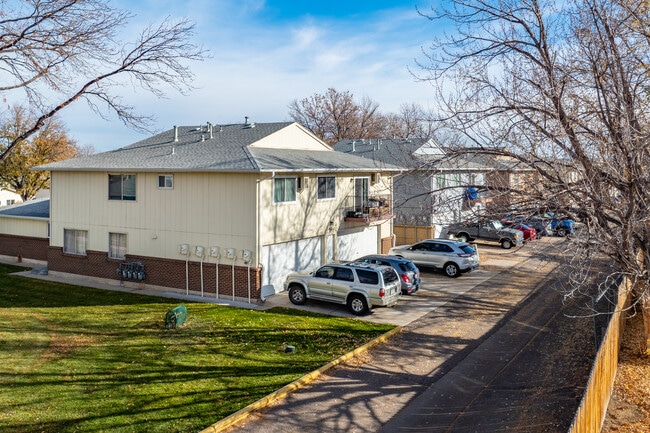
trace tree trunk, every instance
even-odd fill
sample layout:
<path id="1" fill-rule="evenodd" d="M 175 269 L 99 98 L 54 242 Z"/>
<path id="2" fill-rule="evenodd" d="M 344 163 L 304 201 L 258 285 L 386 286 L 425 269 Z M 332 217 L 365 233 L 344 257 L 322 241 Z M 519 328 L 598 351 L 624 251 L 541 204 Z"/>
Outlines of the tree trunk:
<path id="1" fill-rule="evenodd" d="M 650 356 L 650 294 L 644 294 L 641 299 L 642 312 L 643 316 L 644 328 L 644 336 L 643 334 L 644 343 L 642 343 L 642 350 L 646 355 Z"/>

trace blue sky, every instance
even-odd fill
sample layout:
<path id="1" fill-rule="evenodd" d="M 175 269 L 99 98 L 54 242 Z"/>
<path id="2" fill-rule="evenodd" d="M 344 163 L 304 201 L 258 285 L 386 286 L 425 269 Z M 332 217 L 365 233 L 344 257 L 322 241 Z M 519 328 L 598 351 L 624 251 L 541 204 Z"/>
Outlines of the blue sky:
<path id="1" fill-rule="evenodd" d="M 186 96 L 170 91 L 167 99 L 160 100 L 143 91 L 125 90 L 125 101 L 134 106 L 138 113 L 157 117 L 153 128 L 158 131 L 169 129 L 176 125 L 199 125 L 209 121 L 215 124 L 243 122 L 245 116 L 256 122 L 289 121 L 288 106 L 292 100 L 305 98 L 333 87 L 339 91 L 350 91 L 358 101 L 366 96 L 378 103 L 382 112 L 398 112 L 401 104 L 415 102 L 426 108 L 430 105 L 433 92 L 429 84 L 416 81 L 407 68 L 419 71 L 414 59 L 423 60 L 422 49 L 428 47 L 435 33 L 435 24 L 417 14 L 416 6 L 425 11 L 430 9 L 431 1 L 365 1 L 193 0 L 181 2 L 173 0 L 112 0 L 115 4 L 136 14 L 122 36 L 128 40 L 128 33 L 168 17 L 187 17 L 196 23 L 195 41 L 210 51 L 211 59 L 190 65 L 196 77 L 194 90 Z M 130 130 L 114 119 L 107 121 L 88 110 L 82 102 L 66 109 L 61 117 L 72 137 L 81 145 L 93 145 L 96 151 L 110 150 L 130 144 L 147 136 Z"/>

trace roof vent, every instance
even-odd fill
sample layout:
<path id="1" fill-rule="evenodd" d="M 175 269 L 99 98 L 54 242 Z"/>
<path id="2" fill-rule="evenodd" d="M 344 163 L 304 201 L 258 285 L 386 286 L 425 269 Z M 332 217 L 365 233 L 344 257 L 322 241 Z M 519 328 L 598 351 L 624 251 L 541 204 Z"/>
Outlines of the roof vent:
<path id="1" fill-rule="evenodd" d="M 249 122 L 249 117 L 247 116 L 245 116 L 245 122 L 243 126 L 244 129 L 248 129 L 256 127 L 254 122 Z"/>
<path id="2" fill-rule="evenodd" d="M 178 127 L 176 126 L 174 126 L 174 142 L 178 142 L 179 141 L 178 134 Z"/>
<path id="3" fill-rule="evenodd" d="M 356 144 L 355 140 L 352 140 L 351 145 L 352 145 L 351 150 L 351 152 L 355 152 L 355 142 Z"/>

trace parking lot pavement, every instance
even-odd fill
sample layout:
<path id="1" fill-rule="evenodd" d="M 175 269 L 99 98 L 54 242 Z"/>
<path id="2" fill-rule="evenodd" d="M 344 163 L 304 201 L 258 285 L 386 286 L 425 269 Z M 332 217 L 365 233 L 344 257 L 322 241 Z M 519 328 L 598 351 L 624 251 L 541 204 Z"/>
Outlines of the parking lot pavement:
<path id="1" fill-rule="evenodd" d="M 361 316 L 354 316 L 348 311 L 346 306 L 321 301 L 309 300 L 303 305 L 294 305 L 289 301 L 287 292 L 281 292 L 268 298 L 264 304 L 265 308 L 281 307 L 292 308 L 329 315 L 343 317 L 355 317 L 361 320 L 379 323 L 385 323 L 404 326 L 425 315 L 433 309 L 470 290 L 479 284 L 495 275 L 499 271 L 493 270 L 478 270 L 454 279 L 429 271 L 421 271 L 422 282 L 421 287 L 414 295 L 403 295 L 396 305 L 389 307 L 373 307 L 369 315 Z"/>
<path id="2" fill-rule="evenodd" d="M 457 278 L 450 278 L 439 272 L 435 272 L 431 269 L 421 268 L 422 285 L 419 291 L 412 295 L 402 297 L 395 306 L 386 308 L 373 308 L 370 314 L 363 316 L 353 316 L 344 305 L 308 300 L 305 305 L 299 306 L 292 304 L 289 300 L 286 292 L 280 292 L 267 298 L 265 302 L 248 303 L 243 301 L 224 298 L 213 298 L 201 296 L 193 290 L 189 295 L 168 289 L 154 290 L 118 286 L 115 281 L 99 282 L 83 277 L 65 277 L 30 271 L 19 272 L 19 274 L 27 277 L 111 290 L 117 290 L 133 293 L 164 297 L 195 302 L 205 302 L 261 310 L 277 307 L 294 308 L 329 315 L 343 317 L 355 317 L 361 320 L 405 326 L 438 307 L 472 289 L 501 271 L 506 270 L 529 258 L 535 252 L 546 247 L 551 243 L 561 242 L 564 238 L 544 238 L 524 246 L 506 250 L 495 244 L 475 244 L 480 256 L 480 266 L 478 270 L 464 274 Z M 23 265 L 46 269 L 46 262 L 26 261 Z M 0 256 L 0 262 L 15 264 L 16 259 Z"/>
<path id="3" fill-rule="evenodd" d="M 530 256 L 536 249 L 528 246 L 510 250 L 504 250 L 497 246 L 478 245 L 481 264 L 478 270 L 464 274 L 457 278 L 450 278 L 439 272 L 424 268 L 420 268 L 422 281 L 421 288 L 415 294 L 401 297 L 397 304 L 389 308 L 379 307 L 373 308 L 370 314 L 363 316 L 354 316 L 347 309 L 345 305 L 334 304 L 320 301 L 308 300 L 306 304 L 300 306 L 292 304 L 288 298 L 287 291 L 280 292 L 268 298 L 264 304 L 264 308 L 283 307 L 292 308 L 334 316 L 347 317 L 356 317 L 361 320 L 379 323 L 385 323 L 404 326 L 425 315 L 437 307 L 461 295 L 494 276 L 501 271 L 516 265 Z"/>

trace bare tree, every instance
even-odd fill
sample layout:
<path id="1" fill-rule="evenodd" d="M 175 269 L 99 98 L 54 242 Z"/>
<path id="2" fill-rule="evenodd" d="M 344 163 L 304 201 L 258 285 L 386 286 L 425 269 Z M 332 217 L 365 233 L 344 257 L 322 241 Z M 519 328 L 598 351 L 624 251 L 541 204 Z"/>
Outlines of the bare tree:
<path id="1" fill-rule="evenodd" d="M 399 113 L 389 113 L 384 116 L 385 125 L 382 128 L 384 132 L 383 138 L 399 138 L 404 139 L 417 138 L 426 140 L 432 137 L 434 132 L 432 119 L 432 115 L 428 113 L 419 105 L 415 103 L 405 103 L 400 106 Z"/>
<path id="2" fill-rule="evenodd" d="M 116 89 L 127 84 L 141 87 L 159 97 L 164 96 L 164 88 L 169 87 L 182 93 L 190 89 L 193 75 L 184 63 L 189 60 L 201 60 L 205 55 L 204 51 L 190 42 L 194 25 L 184 18 L 176 22 L 168 19 L 160 24 L 147 26 L 133 42 L 123 42 L 118 38 L 131 16 L 128 12 L 113 8 L 107 0 L 24 0 L 12 1 L 0 0 L 0 91 L 5 99 L 16 105 L 27 106 L 35 121 L 10 143 L 0 157 L 0 161 L 4 160 L 14 147 L 44 126 L 47 120 L 76 100 L 84 99 L 97 114 L 113 112 L 127 125 L 144 131 L 152 118 L 136 114 L 133 107 L 122 101 L 116 93 Z"/>
<path id="3" fill-rule="evenodd" d="M 345 138 L 375 138 L 376 129 L 381 125 L 381 116 L 378 111 L 378 104 L 365 97 L 361 102 L 356 102 L 352 93 L 347 91 L 339 93 L 335 88 L 330 88 L 323 94 L 315 94 L 299 101 L 294 99 L 289 106 L 289 113 L 292 119 L 306 127 L 319 137 L 329 144 L 333 144 Z"/>
<path id="4" fill-rule="evenodd" d="M 519 161 L 534 172 L 535 181 L 520 189 L 511 189 L 513 207 L 520 212 L 534 212 L 541 209 L 564 213 L 584 224 L 584 230 L 564 247 L 569 251 L 567 296 L 581 296 L 586 274 L 592 271 L 591 263 L 599 254 L 610 258 L 615 265 L 602 279 L 608 282 L 622 276 L 632 279 L 635 299 L 645 312 L 646 346 L 650 351 L 650 225 L 650 142 L 649 102 L 650 78 L 650 9 L 645 2 L 626 0 L 580 0 L 572 2 L 536 1 L 451 0 L 443 9 L 422 12 L 430 20 L 456 24 L 455 32 L 435 42 L 427 54 L 426 62 L 421 62 L 425 77 L 438 85 L 442 121 L 446 127 L 459 133 L 480 152 Z M 591 298 L 604 294 L 587 293 Z"/>
<path id="5" fill-rule="evenodd" d="M 401 105 L 399 113 L 382 114 L 378 109 L 379 105 L 366 96 L 358 103 L 354 98 L 353 94 L 348 91 L 342 92 L 330 88 L 323 94 L 315 94 L 307 98 L 292 101 L 289 106 L 289 113 L 292 119 L 311 130 L 317 136 L 331 145 L 345 139 L 418 138 L 430 138 L 433 132 L 431 118 L 419 105 L 414 103 Z"/>

